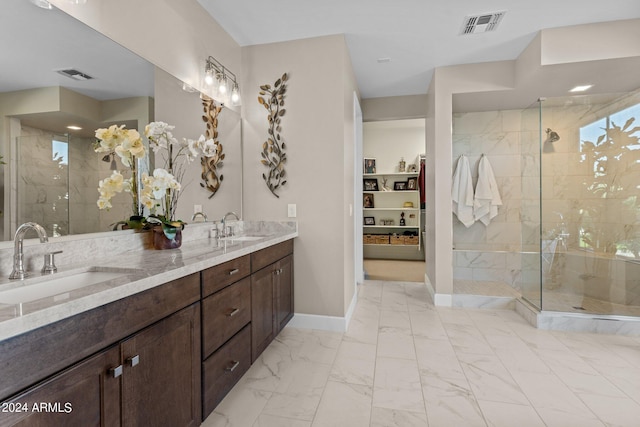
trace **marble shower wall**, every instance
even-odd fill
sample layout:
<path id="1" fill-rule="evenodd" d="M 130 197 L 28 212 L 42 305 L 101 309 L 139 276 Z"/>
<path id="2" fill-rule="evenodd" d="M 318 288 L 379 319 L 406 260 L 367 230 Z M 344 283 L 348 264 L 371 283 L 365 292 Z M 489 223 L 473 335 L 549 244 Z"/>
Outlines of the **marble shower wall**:
<path id="1" fill-rule="evenodd" d="M 453 129 L 453 171 L 458 157 L 463 154 L 469 158 L 475 187 L 478 162 L 482 154 L 486 155 L 492 165 L 503 203 L 488 227 L 478 221 L 468 229 L 454 217 L 453 241 L 455 249 L 526 252 L 539 250 L 540 222 L 543 238 L 554 239 L 564 227 L 569 234 L 567 242 L 569 248 L 579 248 L 580 229 L 585 227 L 585 212 L 592 212 L 590 221 L 595 222 L 601 234 L 628 241 L 640 241 L 640 215 L 637 206 L 630 208 L 624 201 L 634 193 L 640 201 L 640 189 L 629 186 L 618 196 L 613 196 L 610 190 L 605 200 L 600 193 L 588 188 L 594 182 L 593 163 L 581 147 L 580 129 L 602 118 L 640 103 L 640 92 L 619 98 L 616 102 L 604 105 L 547 101 L 542 110 L 542 129 L 550 128 L 559 134 L 560 140 L 552 144 L 554 151 L 542 153 L 542 168 L 540 164 L 539 134 L 540 118 L 538 109 L 461 113 L 454 114 Z M 614 184 L 640 182 L 640 171 L 633 171 L 628 165 L 640 162 L 640 145 L 625 151 L 626 162 L 607 162 L 606 176 L 617 179 Z M 639 116 L 634 126 L 640 126 Z"/>
<path id="2" fill-rule="evenodd" d="M 19 144 L 18 188 L 18 223 L 33 221 L 42 225 L 50 236 L 103 231 L 107 231 L 110 224 L 129 216 L 131 211 L 130 198 L 127 194 L 120 194 L 112 199 L 113 208 L 108 211 L 99 211 L 96 204 L 98 181 L 111 175 L 109 164 L 100 160 L 102 156 L 94 152 L 91 138 L 70 137 L 68 148 L 68 165 L 53 159 L 52 141 L 53 135 L 49 132 L 23 126 Z M 67 137 L 58 137 L 59 141 Z"/>

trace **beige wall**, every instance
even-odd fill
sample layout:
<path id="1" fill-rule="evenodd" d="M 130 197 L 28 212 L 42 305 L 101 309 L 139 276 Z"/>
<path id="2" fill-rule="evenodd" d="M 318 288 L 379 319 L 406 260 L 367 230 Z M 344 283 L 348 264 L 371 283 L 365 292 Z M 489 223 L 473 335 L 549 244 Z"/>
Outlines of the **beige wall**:
<path id="1" fill-rule="evenodd" d="M 368 122 L 368 121 L 391 120 L 417 118 L 424 118 L 426 113 L 427 95 L 407 95 L 402 96 L 374 98 L 362 99 L 363 121 Z"/>
<path id="2" fill-rule="evenodd" d="M 353 251 L 349 240 L 353 233 L 353 220 L 350 216 L 348 203 L 353 201 L 353 180 L 351 174 L 353 153 L 352 120 L 345 120 L 353 115 L 353 83 L 346 72 L 350 67 L 345 61 L 346 44 L 343 36 L 329 36 L 243 48 L 244 126 L 244 202 L 246 219 L 287 220 L 287 204 L 296 204 L 300 237 L 296 240 L 295 291 L 296 312 L 300 313 L 343 317 L 347 309 L 345 301 L 348 297 L 344 287 L 353 287 L 352 277 Z M 261 147 L 267 136 L 267 117 L 265 108 L 257 102 L 259 85 L 272 84 L 285 72 L 290 73 L 285 101 L 286 114 L 283 118 L 281 134 L 287 145 L 287 184 L 280 189 L 278 198 L 271 194 L 261 176 L 268 169 L 260 164 Z"/>

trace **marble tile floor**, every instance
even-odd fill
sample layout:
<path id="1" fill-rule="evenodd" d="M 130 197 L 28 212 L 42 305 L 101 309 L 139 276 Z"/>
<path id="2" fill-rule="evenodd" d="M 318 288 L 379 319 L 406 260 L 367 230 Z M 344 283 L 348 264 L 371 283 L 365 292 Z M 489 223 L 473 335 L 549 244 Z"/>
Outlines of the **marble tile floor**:
<path id="1" fill-rule="evenodd" d="M 609 426 L 636 427 L 640 425 L 640 337 L 537 330 L 511 310 L 485 310 L 435 307 L 431 304 L 425 286 L 418 283 L 367 281 L 359 287 L 359 299 L 348 332 L 343 333 L 285 328 L 205 422 L 202 426 L 269 427 L 373 426 L 482 427 L 582 427 Z"/>

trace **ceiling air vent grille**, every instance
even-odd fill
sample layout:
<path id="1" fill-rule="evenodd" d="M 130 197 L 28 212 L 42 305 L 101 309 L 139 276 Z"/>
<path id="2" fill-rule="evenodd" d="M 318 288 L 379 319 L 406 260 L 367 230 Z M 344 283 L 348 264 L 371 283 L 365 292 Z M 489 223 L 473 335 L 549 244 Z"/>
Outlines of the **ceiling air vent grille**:
<path id="1" fill-rule="evenodd" d="M 461 32 L 462 35 L 469 34 L 473 34 L 494 31 L 506 13 L 507 12 L 504 11 L 498 12 L 465 17 Z"/>
<path id="2" fill-rule="evenodd" d="M 93 79 L 93 77 L 75 69 L 62 69 L 60 70 L 54 70 L 58 73 L 62 75 L 78 81 L 84 81 Z"/>

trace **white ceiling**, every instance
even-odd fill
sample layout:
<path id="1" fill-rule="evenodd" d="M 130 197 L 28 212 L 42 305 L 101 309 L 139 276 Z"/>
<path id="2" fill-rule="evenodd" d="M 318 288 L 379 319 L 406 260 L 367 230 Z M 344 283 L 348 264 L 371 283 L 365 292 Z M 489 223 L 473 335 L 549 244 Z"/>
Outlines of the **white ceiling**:
<path id="1" fill-rule="evenodd" d="M 368 98 L 426 93 L 434 68 L 452 65 L 516 59 L 540 29 L 625 19 L 640 18 L 640 0 L 394 0 L 197 0 L 241 46 L 270 43 L 333 34 L 344 34 L 362 97 Z M 459 35 L 465 16 L 499 11 L 507 11 L 496 32 L 468 35 Z M 390 62 L 378 63 L 378 58 L 390 58 Z"/>

